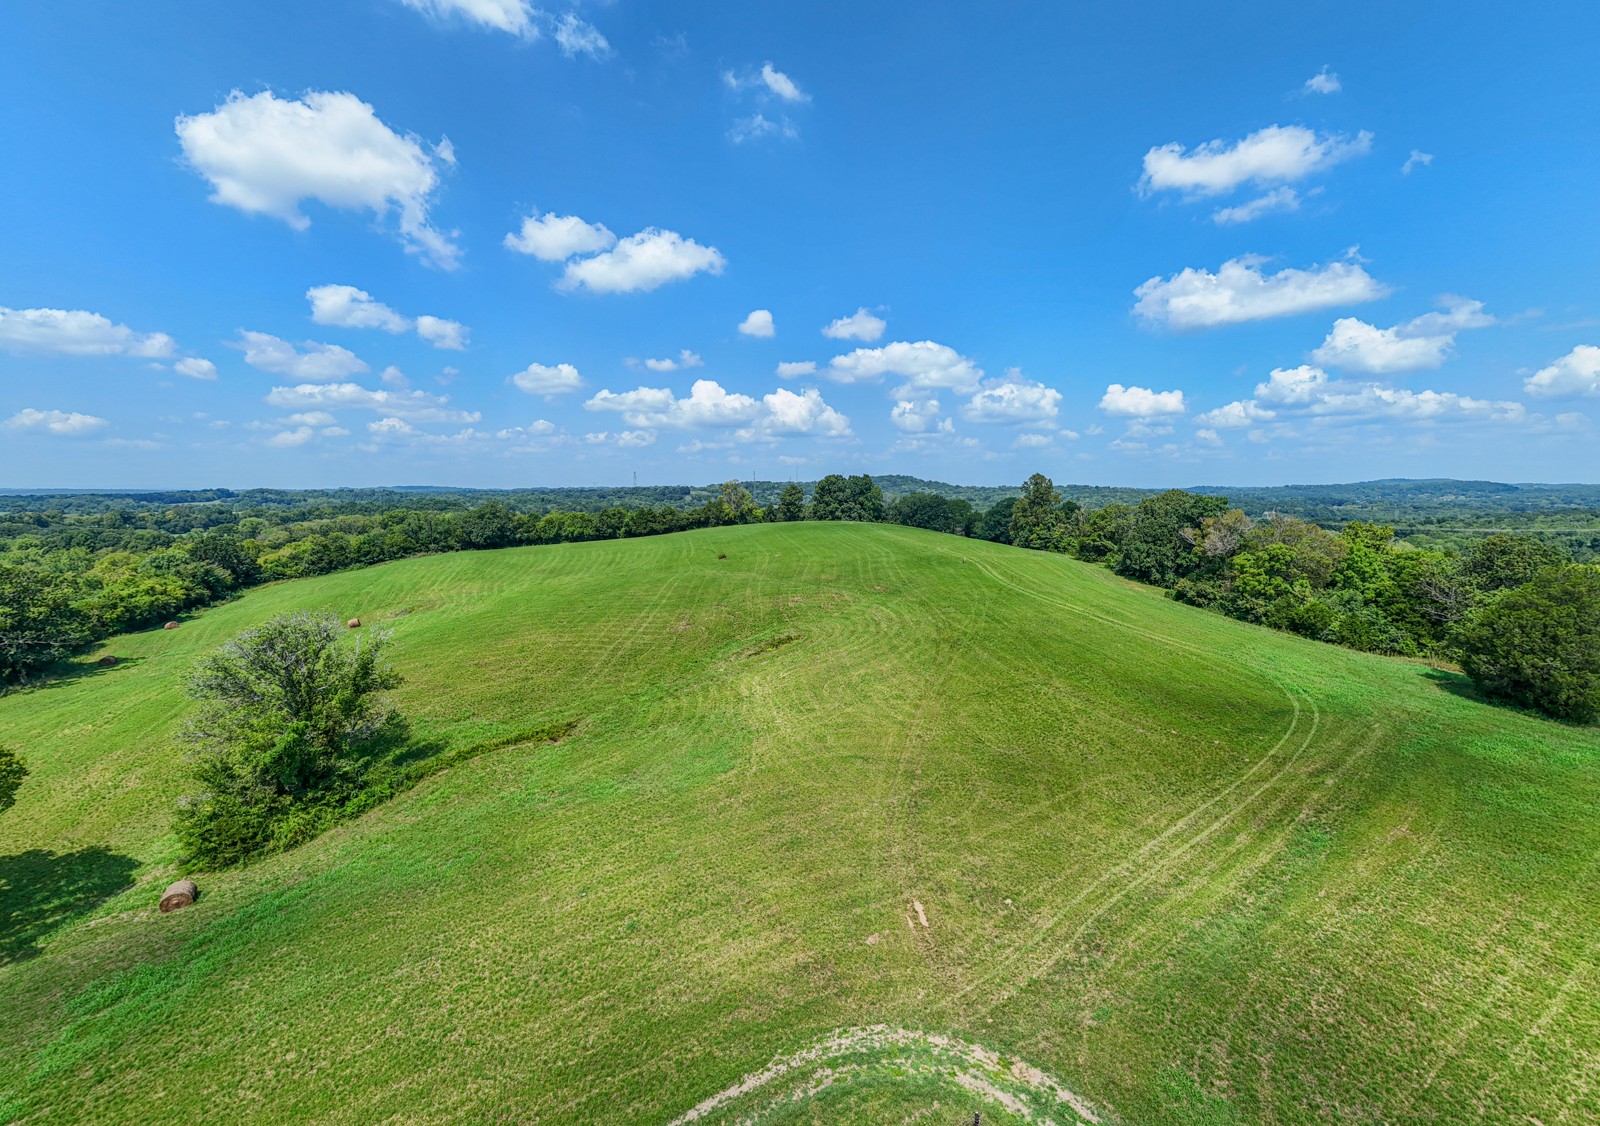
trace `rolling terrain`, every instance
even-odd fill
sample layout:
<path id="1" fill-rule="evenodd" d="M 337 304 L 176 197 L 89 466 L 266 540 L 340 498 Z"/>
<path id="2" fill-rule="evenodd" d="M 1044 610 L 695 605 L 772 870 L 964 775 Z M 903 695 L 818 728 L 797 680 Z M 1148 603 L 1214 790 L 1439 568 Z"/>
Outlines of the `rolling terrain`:
<path id="1" fill-rule="evenodd" d="M 884 525 L 808 523 L 727 528 L 641 539 L 440 555 L 262 588 L 168 630 L 114 638 L 52 685 L 0 698 L 0 740 L 22 751 L 33 772 L 0 824 L 0 1122 L 829 1122 L 1008 1123 L 1593 1122 L 1600 1118 L 1600 818 L 1600 734 L 1483 703 L 1457 675 L 1301 640 L 1184 606 L 1064 557 Z M 235 872 L 198 873 L 201 901 L 168 917 L 154 907 L 177 862 L 170 812 L 187 783 L 169 736 L 188 706 L 180 687 L 193 659 L 275 612 L 327 609 L 393 630 L 399 706 L 414 722 L 422 755 L 573 722 L 571 735 L 488 750 L 301 848 Z"/>

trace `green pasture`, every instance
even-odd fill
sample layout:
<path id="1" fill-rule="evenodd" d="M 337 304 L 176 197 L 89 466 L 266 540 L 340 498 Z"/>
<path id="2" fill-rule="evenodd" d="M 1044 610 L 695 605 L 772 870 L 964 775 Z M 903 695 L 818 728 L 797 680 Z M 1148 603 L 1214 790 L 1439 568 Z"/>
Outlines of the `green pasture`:
<path id="1" fill-rule="evenodd" d="M 0 697 L 0 741 L 22 751 L 33 772 L 0 824 L 0 1122 L 769 1123 L 1123 1123 L 1594 1123 L 1600 1116 L 1600 734 L 1479 701 L 1461 676 L 1298 639 L 1183 606 L 1068 558 L 884 525 L 799 524 L 725 528 L 647 539 L 442 555 L 264 588 L 166 630 L 115 638 L 49 686 Z M 572 722 L 562 740 L 514 744 L 467 759 L 306 846 L 238 871 L 196 873 L 201 901 L 166 917 L 154 908 L 178 861 L 169 816 L 187 782 L 171 734 L 188 706 L 180 687 L 193 659 L 274 612 L 326 609 L 389 630 L 421 756 Z"/>

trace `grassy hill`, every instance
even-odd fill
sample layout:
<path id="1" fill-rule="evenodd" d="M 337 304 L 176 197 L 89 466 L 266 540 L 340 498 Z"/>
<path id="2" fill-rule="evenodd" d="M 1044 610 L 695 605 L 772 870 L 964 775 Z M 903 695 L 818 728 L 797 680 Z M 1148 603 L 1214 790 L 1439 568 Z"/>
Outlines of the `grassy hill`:
<path id="1" fill-rule="evenodd" d="M 0 740 L 24 751 L 34 771 L 0 826 L 0 1122 L 684 1122 L 1025 1122 L 1592 1122 L 1599 1118 L 1600 735 L 1477 702 L 1459 676 L 1298 640 L 1179 605 L 1070 559 L 887 526 L 792 524 L 718 529 L 659 538 L 445 555 L 260 589 L 171 630 L 108 642 L 122 663 L 0 699 Z M 199 873 L 201 901 L 168 917 L 154 907 L 176 859 L 169 812 L 185 783 L 168 735 L 187 706 L 178 687 L 193 658 L 274 612 L 323 608 L 394 628 L 402 707 L 435 751 L 576 720 L 572 736 L 486 752 L 309 845 L 239 872 Z"/>

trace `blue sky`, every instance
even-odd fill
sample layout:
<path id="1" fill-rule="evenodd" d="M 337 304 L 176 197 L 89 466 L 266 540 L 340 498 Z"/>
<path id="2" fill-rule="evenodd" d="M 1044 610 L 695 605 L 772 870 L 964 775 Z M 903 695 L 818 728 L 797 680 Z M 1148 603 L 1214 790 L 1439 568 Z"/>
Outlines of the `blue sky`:
<path id="1" fill-rule="evenodd" d="M 1064 482 L 1152 485 L 1339 481 L 1389 476 L 1600 480 L 1600 220 L 1600 74 L 1574 50 L 1600 33 L 1594 4 L 1359 3 L 947 5 L 594 3 L 540 8 L 525 0 L 353 0 L 347 3 L 10 5 L 0 16 L 0 186 L 0 486 L 317 486 L 421 483 L 502 486 L 811 477 L 827 472 L 903 472 L 961 482 L 1011 482 L 1039 469 Z"/>

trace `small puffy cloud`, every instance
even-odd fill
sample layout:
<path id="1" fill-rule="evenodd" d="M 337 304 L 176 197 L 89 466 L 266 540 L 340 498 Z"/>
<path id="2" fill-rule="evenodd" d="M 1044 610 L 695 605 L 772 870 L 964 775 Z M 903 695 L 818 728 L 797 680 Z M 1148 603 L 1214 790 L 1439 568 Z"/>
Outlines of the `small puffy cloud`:
<path id="1" fill-rule="evenodd" d="M 433 345 L 436 349 L 463 350 L 467 348 L 469 329 L 459 322 L 429 315 L 422 315 L 416 318 L 416 330 L 419 336 Z"/>
<path id="2" fill-rule="evenodd" d="M 772 313 L 766 309 L 756 309 L 749 313 L 745 319 L 738 325 L 738 331 L 743 335 L 758 338 L 772 338 L 775 334 L 775 326 Z"/>
<path id="3" fill-rule="evenodd" d="M 1263 273 L 1264 259 L 1244 255 L 1226 262 L 1215 272 L 1189 267 L 1168 278 L 1153 277 L 1135 289 L 1134 313 L 1147 323 L 1173 329 L 1197 329 L 1297 314 L 1386 297 L 1389 289 L 1368 274 L 1360 263 L 1353 260 L 1337 261 L 1304 269 L 1287 268 L 1272 274 Z"/>
<path id="4" fill-rule="evenodd" d="M 313 322 L 329 326 L 356 329 L 376 329 L 394 334 L 415 330 L 419 336 L 441 349 L 462 350 L 467 346 L 468 328 L 458 322 L 425 314 L 413 319 L 404 316 L 356 286 L 329 284 L 309 288 L 305 294 L 311 305 Z"/>
<path id="5" fill-rule="evenodd" d="M 679 398 L 670 389 L 642 387 L 622 393 L 601 390 L 584 405 L 589 410 L 618 412 L 629 427 L 652 429 L 738 428 L 733 436 L 740 441 L 764 440 L 780 434 L 810 434 L 827 437 L 847 436 L 850 432 L 848 419 L 828 405 L 814 388 L 799 394 L 780 388 L 758 400 L 748 395 L 729 392 L 713 380 L 698 380 L 687 397 Z"/>
<path id="6" fill-rule="evenodd" d="M 289 448 L 301 446 L 310 441 L 315 436 L 316 432 L 311 426 L 301 426 L 293 429 L 280 431 L 267 438 L 265 444 L 271 447 L 282 448 Z"/>
<path id="7" fill-rule="evenodd" d="M 793 121 L 786 116 L 780 116 L 775 119 L 758 112 L 748 116 L 735 119 L 728 131 L 728 139 L 737 144 L 741 144 L 770 136 L 779 136 L 787 140 L 797 139 L 799 135 L 798 130 Z"/>
<path id="8" fill-rule="evenodd" d="M 1047 447 L 1052 445 L 1054 440 L 1052 435 L 1043 433 L 1030 432 L 1019 434 L 1012 444 L 1015 449 L 1034 449 Z"/>
<path id="9" fill-rule="evenodd" d="M 1212 215 L 1213 221 L 1220 225 L 1231 225 L 1247 223 L 1269 213 L 1298 210 L 1301 198 L 1293 188 L 1282 186 L 1242 204 L 1218 209 Z"/>
<path id="10" fill-rule="evenodd" d="M 550 211 L 542 216 L 530 215 L 522 221 L 520 231 L 508 233 L 502 243 L 511 250 L 547 261 L 563 261 L 574 256 L 598 253 L 609 249 L 617 243 L 616 236 L 602 224 L 588 223 L 574 215 L 559 216 Z"/>
<path id="11" fill-rule="evenodd" d="M 1401 167 L 1401 174 L 1410 175 L 1416 168 L 1430 166 L 1434 158 L 1433 154 L 1413 149 Z"/>
<path id="12" fill-rule="evenodd" d="M 508 377 L 508 381 L 526 393 L 550 396 L 575 391 L 584 385 L 578 370 L 573 364 L 565 363 L 549 366 L 532 362 L 527 368 Z"/>
<path id="13" fill-rule="evenodd" d="M 305 294 L 312 307 L 311 319 L 316 323 L 330 326 L 361 329 L 374 328 L 393 334 L 409 331 L 413 326 L 411 321 L 388 306 L 372 298 L 370 294 L 353 286 L 331 284 L 310 287 Z"/>
<path id="14" fill-rule="evenodd" d="M 936 428 L 940 420 L 941 404 L 937 398 L 911 400 L 903 399 L 897 401 L 891 412 L 891 423 L 900 430 L 911 433 L 922 433 Z"/>
<path id="15" fill-rule="evenodd" d="M 602 60 L 611 54 L 610 44 L 601 32 L 572 12 L 567 12 L 555 21 L 552 30 L 553 38 L 564 55 L 569 58 L 582 54 L 596 60 Z"/>
<path id="16" fill-rule="evenodd" d="M 12 352 L 46 352 L 82 356 L 103 356 L 118 355 L 147 359 L 161 359 L 171 356 L 177 347 L 173 338 L 164 333 L 139 333 L 98 314 L 81 310 L 35 309 L 13 309 L 0 307 L 0 347 Z"/>
<path id="17" fill-rule="evenodd" d="M 1536 397 L 1600 397 L 1600 347 L 1592 345 L 1578 345 L 1566 354 L 1527 378 L 1524 383 L 1525 392 Z"/>
<path id="18" fill-rule="evenodd" d="M 301 348 L 270 334 L 241 330 L 239 348 L 243 351 L 245 362 L 261 371 L 288 376 L 302 381 L 335 382 L 370 370 L 367 364 L 344 347 L 307 341 Z"/>
<path id="19" fill-rule="evenodd" d="M 613 445 L 624 448 L 639 448 L 653 444 L 657 436 L 654 430 L 644 429 L 624 431 L 614 434 L 604 431 L 584 434 L 584 442 L 594 445 Z"/>
<path id="20" fill-rule="evenodd" d="M 1227 193 L 1248 182 L 1265 187 L 1296 182 L 1345 160 L 1370 152 L 1372 133 L 1361 132 L 1353 138 L 1334 134 L 1318 134 L 1305 127 L 1272 125 L 1231 144 L 1216 139 L 1187 150 L 1177 142 L 1151 148 L 1143 158 L 1144 171 L 1138 186 L 1145 193 L 1172 189 L 1194 197 Z"/>
<path id="21" fill-rule="evenodd" d="M 1236 429 L 1248 427 L 1259 422 L 1270 421 L 1276 417 L 1275 412 L 1261 406 L 1253 400 L 1236 401 L 1196 416 L 1195 421 L 1197 426 L 1215 429 Z"/>
<path id="22" fill-rule="evenodd" d="M 385 385 L 401 389 L 406 389 L 410 387 L 410 380 L 396 365 L 388 365 L 379 374 L 379 378 Z"/>
<path id="23" fill-rule="evenodd" d="M 1062 396 L 1060 392 L 1040 382 L 1025 379 L 1013 369 L 1004 379 L 986 381 L 961 411 L 962 419 L 977 423 L 1038 423 L 1053 420 L 1057 415 Z"/>
<path id="24" fill-rule="evenodd" d="M 1385 374 L 1436 368 L 1444 362 L 1454 347 L 1456 331 L 1493 324 L 1495 318 L 1483 312 L 1482 302 L 1451 297 L 1444 300 L 1444 311 L 1426 314 L 1390 328 L 1379 328 L 1355 318 L 1338 318 L 1322 345 L 1310 355 L 1315 363 L 1372 374 Z"/>
<path id="25" fill-rule="evenodd" d="M 291 425 L 323 428 L 332 427 L 336 421 L 335 417 L 327 411 L 308 411 L 295 413 L 288 416 L 286 420 Z"/>
<path id="26" fill-rule="evenodd" d="M 782 387 L 762 397 L 762 412 L 757 421 L 758 431 L 766 435 L 791 434 L 807 434 L 828 437 L 842 437 L 851 435 L 849 419 L 827 404 L 815 388 L 797 394 Z"/>
<path id="27" fill-rule="evenodd" d="M 1111 415 L 1141 418 L 1181 414 L 1186 410 L 1184 394 L 1181 390 L 1156 391 L 1136 386 L 1125 386 L 1115 383 L 1108 386 L 1098 405 L 1100 410 Z"/>
<path id="28" fill-rule="evenodd" d="M 762 83 L 772 94 L 787 102 L 804 102 L 810 100 L 808 95 L 787 75 L 775 69 L 769 61 L 762 66 L 759 76 Z"/>
<path id="29" fill-rule="evenodd" d="M 1320 71 L 1306 81 L 1303 88 L 1305 93 L 1313 93 L 1326 95 L 1337 93 L 1343 88 L 1337 73 L 1331 73 L 1328 66 L 1323 66 Z"/>
<path id="30" fill-rule="evenodd" d="M 681 349 L 678 357 L 648 358 L 643 361 L 643 366 L 653 372 L 664 373 L 686 368 L 703 367 L 703 360 L 701 356 L 689 349 Z"/>
<path id="31" fill-rule="evenodd" d="M 526 0 L 400 0 L 405 6 L 439 18 L 460 18 L 490 28 L 531 40 L 539 38 L 539 31 L 535 19 L 538 11 Z"/>
<path id="32" fill-rule="evenodd" d="M 22 430 L 41 430 L 52 434 L 72 436 L 90 433 L 107 425 L 107 420 L 83 413 L 25 408 L 14 415 L 5 423 L 8 428 Z"/>
<path id="33" fill-rule="evenodd" d="M 300 207 L 309 198 L 336 209 L 370 211 L 382 219 L 394 214 L 398 233 L 406 249 L 445 269 L 455 268 L 461 253 L 451 237 L 431 226 L 429 216 L 431 199 L 439 183 L 438 163 L 452 163 L 453 155 L 445 145 L 429 150 L 415 136 L 398 134 L 378 118 L 372 106 L 347 92 L 312 91 L 300 99 L 279 99 L 270 90 L 248 97 L 236 90 L 211 112 L 177 117 L 175 125 L 187 163 L 211 184 L 213 202 L 280 219 L 296 230 L 306 230 L 311 223 Z"/>
<path id="34" fill-rule="evenodd" d="M 1420 423 L 1456 421 L 1521 422 L 1527 419 L 1526 409 L 1517 402 L 1483 400 L 1448 392 L 1396 388 L 1374 382 L 1335 380 L 1313 364 L 1287 369 L 1276 369 L 1255 388 L 1254 399 L 1235 402 L 1196 417 L 1196 424 L 1210 429 L 1240 428 L 1260 423 L 1306 421 L 1322 423 L 1389 421 Z"/>
<path id="35" fill-rule="evenodd" d="M 876 341 L 882 336 L 887 326 L 886 321 L 870 313 L 865 307 L 860 307 L 854 314 L 836 319 L 820 330 L 824 336 L 833 339 L 851 339 L 867 342 Z"/>
<path id="36" fill-rule="evenodd" d="M 617 393 L 602 389 L 584 404 L 587 410 L 618 411 L 629 426 L 685 428 L 703 426 L 730 426 L 751 422 L 760 411 L 760 403 L 750 396 L 728 392 L 715 380 L 696 380 L 687 399 L 678 399 L 670 389 L 641 387 L 631 391 Z"/>
<path id="37" fill-rule="evenodd" d="M 611 250 L 589 257 L 569 261 L 557 288 L 567 293 L 583 287 L 594 293 L 620 293 L 648 291 L 670 282 L 685 280 L 703 271 L 720 276 L 726 261 L 716 248 L 703 246 L 673 231 L 648 228 L 618 242 Z"/>
<path id="38" fill-rule="evenodd" d="M 968 394 L 977 390 L 984 373 L 973 362 L 948 346 L 925 340 L 918 342 L 894 342 L 878 348 L 863 348 L 834 358 L 822 374 L 840 383 L 874 381 L 890 375 L 906 381 L 896 393 L 896 398 L 914 398 L 914 393 L 942 389 Z"/>
<path id="39" fill-rule="evenodd" d="M 216 366 L 211 360 L 195 357 L 185 357 L 175 362 L 172 368 L 175 372 L 186 377 L 201 380 L 215 380 L 217 376 Z"/>
<path id="40" fill-rule="evenodd" d="M 777 364 L 776 373 L 780 378 L 788 379 L 797 378 L 815 374 L 817 370 L 817 364 L 813 361 L 788 361 Z"/>
<path id="41" fill-rule="evenodd" d="M 333 384 L 306 383 L 291 387 L 273 387 L 264 400 L 270 405 L 294 412 L 364 409 L 420 422 L 477 422 L 482 416 L 477 412 L 448 408 L 448 398 L 423 392 L 384 389 L 371 390 L 349 382 Z"/>

